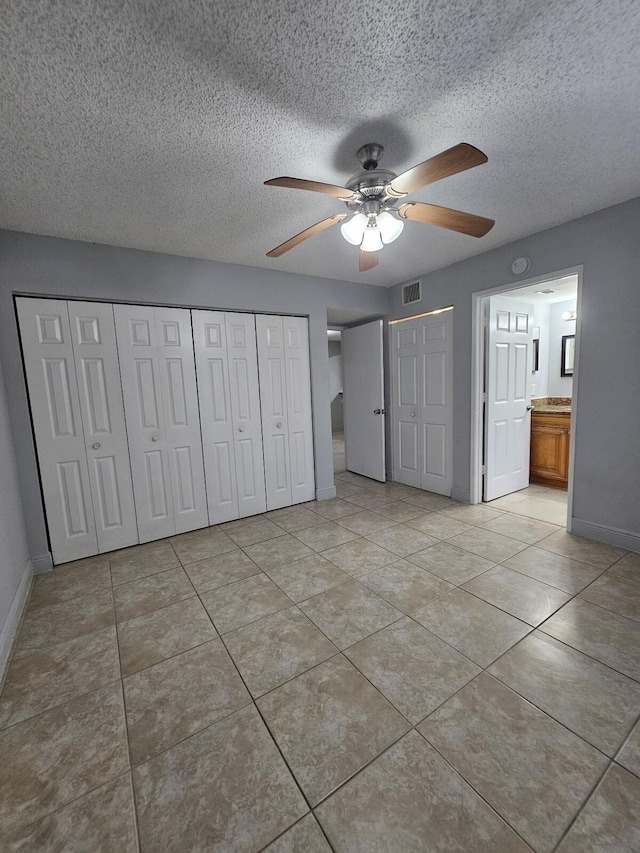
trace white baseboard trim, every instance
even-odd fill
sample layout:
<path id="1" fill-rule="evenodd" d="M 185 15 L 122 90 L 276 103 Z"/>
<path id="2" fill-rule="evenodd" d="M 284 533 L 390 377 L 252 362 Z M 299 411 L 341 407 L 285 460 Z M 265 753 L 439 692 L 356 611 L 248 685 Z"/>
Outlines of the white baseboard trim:
<path id="1" fill-rule="evenodd" d="M 15 594 L 5 622 L 0 631 L 0 682 L 1 684 L 10 655 L 14 639 L 16 635 L 25 605 L 29 595 L 33 578 L 33 568 L 32 561 L 28 560 L 24 568 L 21 580 Z"/>
<path id="2" fill-rule="evenodd" d="M 48 552 L 46 553 L 35 557 L 31 557 L 31 561 L 33 568 L 33 573 L 38 574 L 50 571 L 53 569 L 53 563 L 52 554 Z"/>
<path id="3" fill-rule="evenodd" d="M 452 500 L 463 503 L 470 503 L 470 491 L 453 487 L 451 491 L 451 496 Z"/>
<path id="4" fill-rule="evenodd" d="M 571 533 L 580 536 L 607 544 L 633 551 L 640 552 L 640 534 L 611 527 L 592 523 L 573 518 L 571 521 Z"/>
<path id="5" fill-rule="evenodd" d="M 316 500 L 320 501 L 325 500 L 331 499 L 336 497 L 336 489 L 335 485 L 333 486 L 320 489 L 316 489 Z"/>

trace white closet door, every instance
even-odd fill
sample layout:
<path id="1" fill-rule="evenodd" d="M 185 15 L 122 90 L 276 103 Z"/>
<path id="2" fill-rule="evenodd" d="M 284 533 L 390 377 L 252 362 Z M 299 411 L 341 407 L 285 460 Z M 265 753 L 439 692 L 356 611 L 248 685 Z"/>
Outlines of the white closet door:
<path id="1" fill-rule="evenodd" d="M 256 327 L 254 314 L 226 313 L 225 318 L 231 407 L 234 442 L 235 470 L 239 518 L 264 512 L 267 507 L 265 492 L 265 462 L 263 454 L 262 428 L 256 345 Z"/>
<path id="2" fill-rule="evenodd" d="M 154 308 L 167 449 L 176 533 L 182 533 L 209 525 L 206 497 L 199 414 L 190 310 L 186 309 Z"/>
<path id="3" fill-rule="evenodd" d="M 453 377 L 453 310 L 422 317 L 420 330 L 421 340 L 421 367 L 419 373 L 421 380 L 420 440 L 421 444 L 419 456 L 421 460 L 421 488 L 450 497 L 452 485 Z"/>
<path id="4" fill-rule="evenodd" d="M 308 329 L 308 319 L 300 317 L 283 317 L 285 356 L 285 368 L 287 383 L 287 413 L 291 478 L 291 492 L 292 504 L 313 500 L 315 496 L 315 489 L 310 381 Z"/>
<path id="5" fill-rule="evenodd" d="M 419 488 L 421 487 L 421 468 L 419 456 L 420 436 L 420 425 L 419 421 L 421 374 L 420 342 L 422 325 L 420 319 L 411 319 L 391 325 L 392 370 L 393 374 L 392 387 L 393 449 L 393 473 L 395 481 Z"/>
<path id="6" fill-rule="evenodd" d="M 209 518 L 211 524 L 222 523 L 239 517 L 239 512 L 236 482 L 236 466 L 234 444 L 234 428 L 231 410 L 231 400 L 225 318 L 225 314 L 220 312 L 193 310 L 192 317 L 198 390 Z"/>
<path id="7" fill-rule="evenodd" d="M 171 481 L 164 418 L 159 364 L 156 340 L 154 308 L 146 306 L 114 305 L 114 311 L 133 484 L 140 543 L 173 535 L 176 531 L 171 490 Z"/>
<path id="8" fill-rule="evenodd" d="M 69 301 L 68 306 L 71 334 L 88 462 L 88 467 L 99 552 L 105 552 L 136 544 L 138 537 L 119 368 L 116 345 L 113 306 L 105 303 Z"/>
<path id="9" fill-rule="evenodd" d="M 78 391 L 66 301 L 18 298 L 17 304 L 23 350 L 46 514 L 54 564 L 65 562 L 99 553 L 92 504 L 86 453 L 78 395 Z"/>
<path id="10" fill-rule="evenodd" d="M 267 506 L 269 510 L 291 505 L 292 499 L 289 445 L 288 412 L 286 389 L 285 350 L 283 328 L 283 318 L 279 316 L 256 315 L 256 320 L 263 440 L 264 445 Z"/>

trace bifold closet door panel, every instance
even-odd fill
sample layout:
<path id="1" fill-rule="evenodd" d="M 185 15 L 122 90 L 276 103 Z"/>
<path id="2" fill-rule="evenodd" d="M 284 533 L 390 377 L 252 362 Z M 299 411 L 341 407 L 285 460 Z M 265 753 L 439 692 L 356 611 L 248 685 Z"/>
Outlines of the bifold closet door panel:
<path id="1" fill-rule="evenodd" d="M 188 309 L 154 308 L 166 438 L 176 534 L 182 533 L 209 525 L 208 517 L 198 400 L 195 369 L 191 313 Z"/>
<path id="2" fill-rule="evenodd" d="M 422 362 L 420 350 L 420 343 L 423 325 L 421 319 L 411 319 L 391 326 L 391 367 L 393 374 L 392 393 L 393 445 L 393 459 L 394 481 L 418 488 L 421 487 L 420 437 L 420 390 L 422 383 Z"/>
<path id="3" fill-rule="evenodd" d="M 192 314 L 204 459 L 210 524 L 219 523 L 264 512 L 266 508 L 255 333 L 254 315 L 194 310 Z"/>
<path id="4" fill-rule="evenodd" d="M 99 550 L 103 552 L 130 546 L 138 543 L 138 536 L 119 367 L 116 344 L 113 305 L 106 303 L 68 301 L 68 308 L 80 404 L 88 462 L 88 469 Z"/>
<path id="5" fill-rule="evenodd" d="M 287 383 L 287 414 L 290 464 L 291 500 L 294 504 L 315 499 L 315 487 L 309 355 L 308 320 L 302 317 L 283 317 L 283 322 L 285 357 L 285 372 Z"/>
<path id="6" fill-rule="evenodd" d="M 45 508 L 54 564 L 78 559 L 99 553 L 91 496 L 85 441 L 83 431 L 67 304 L 66 301 L 24 298 L 17 298 L 17 308 Z"/>
<path id="7" fill-rule="evenodd" d="M 292 500 L 287 397 L 287 386 L 283 321 L 282 316 L 256 315 L 256 323 L 263 440 L 264 447 L 267 508 L 271 510 L 291 505 Z"/>
<path id="8" fill-rule="evenodd" d="M 157 352 L 154 308 L 145 306 L 114 305 L 114 312 L 133 485 L 140 543 L 173 535 L 176 531 L 174 517 L 166 433 L 164 427 L 164 420 L 159 361 Z"/>

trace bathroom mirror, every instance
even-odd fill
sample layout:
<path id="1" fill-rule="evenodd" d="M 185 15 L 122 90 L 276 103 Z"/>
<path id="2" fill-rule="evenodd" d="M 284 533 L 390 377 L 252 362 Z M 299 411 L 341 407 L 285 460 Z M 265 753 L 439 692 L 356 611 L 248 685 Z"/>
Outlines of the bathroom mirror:
<path id="1" fill-rule="evenodd" d="M 573 376 L 574 368 L 575 346 L 575 335 L 566 335 L 562 337 L 561 360 L 561 377 L 569 377 Z"/>
<path id="2" fill-rule="evenodd" d="M 533 338 L 532 345 L 533 343 L 532 373 L 535 373 L 539 371 L 539 361 L 540 339 L 540 327 L 533 326 Z"/>

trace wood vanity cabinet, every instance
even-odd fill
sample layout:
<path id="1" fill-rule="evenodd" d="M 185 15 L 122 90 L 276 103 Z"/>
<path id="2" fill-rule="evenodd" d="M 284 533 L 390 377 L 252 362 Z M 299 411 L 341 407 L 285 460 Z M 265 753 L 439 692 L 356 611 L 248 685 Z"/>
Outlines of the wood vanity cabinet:
<path id="1" fill-rule="evenodd" d="M 569 449 L 571 417 L 570 413 L 554 413 L 533 411 L 531 419 L 530 463 L 530 482 L 567 489 L 568 483 Z"/>

